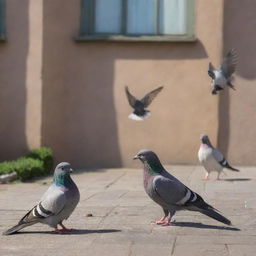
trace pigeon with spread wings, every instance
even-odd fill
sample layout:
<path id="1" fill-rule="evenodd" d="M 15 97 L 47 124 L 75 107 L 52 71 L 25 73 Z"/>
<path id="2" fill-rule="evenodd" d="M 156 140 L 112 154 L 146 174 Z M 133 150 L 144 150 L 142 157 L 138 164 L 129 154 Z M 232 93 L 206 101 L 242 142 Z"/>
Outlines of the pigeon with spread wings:
<path id="1" fill-rule="evenodd" d="M 208 75 L 212 78 L 211 86 L 212 88 L 212 94 L 217 94 L 218 91 L 222 90 L 227 86 L 235 90 L 235 86 L 231 83 L 232 77 L 231 78 L 232 75 L 235 71 L 237 63 L 237 54 L 235 50 L 231 49 L 225 56 L 221 65 L 218 69 L 213 66 L 212 63 L 209 63 Z"/>
<path id="2" fill-rule="evenodd" d="M 129 91 L 128 87 L 126 85 L 125 90 L 130 106 L 134 109 L 134 112 L 129 115 L 129 119 L 130 118 L 137 121 L 139 121 L 143 120 L 151 115 L 150 111 L 145 109 L 146 108 L 148 107 L 156 96 L 163 88 L 164 87 L 160 87 L 152 91 L 147 94 L 140 100 L 139 100 L 132 95 Z"/>

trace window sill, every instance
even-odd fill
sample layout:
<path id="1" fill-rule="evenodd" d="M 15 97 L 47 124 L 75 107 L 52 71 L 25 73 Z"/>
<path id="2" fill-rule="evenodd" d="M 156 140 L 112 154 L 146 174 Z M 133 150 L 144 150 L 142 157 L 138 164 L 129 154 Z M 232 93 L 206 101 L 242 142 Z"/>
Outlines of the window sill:
<path id="1" fill-rule="evenodd" d="M 149 36 L 151 35 L 133 36 L 113 35 L 80 35 L 76 37 L 74 37 L 74 40 L 78 42 L 99 41 L 106 41 L 127 42 L 195 42 L 197 38 L 193 35 L 170 35 L 172 36 L 165 35 Z"/>

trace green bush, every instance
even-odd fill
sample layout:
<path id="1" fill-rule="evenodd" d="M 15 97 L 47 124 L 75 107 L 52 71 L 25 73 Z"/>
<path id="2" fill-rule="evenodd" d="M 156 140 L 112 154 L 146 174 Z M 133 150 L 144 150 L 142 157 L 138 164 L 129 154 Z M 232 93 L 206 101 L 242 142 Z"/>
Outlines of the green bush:
<path id="1" fill-rule="evenodd" d="M 15 161 L 7 161 L 0 163 L 0 175 L 15 172 L 17 173 L 19 179 L 24 180 L 43 175 L 48 174 L 51 170 L 53 166 L 53 154 L 51 149 L 46 147 L 42 147 L 40 148 L 34 149 L 29 152 L 25 157 L 20 158 Z"/>
<path id="2" fill-rule="evenodd" d="M 47 173 L 44 168 L 44 166 L 43 162 L 37 159 L 23 157 L 13 162 L 13 170 L 16 171 L 16 172 L 18 176 L 21 180 L 26 180 L 35 177 L 43 175 Z"/>
<path id="3" fill-rule="evenodd" d="M 14 161 L 10 162 L 11 161 L 6 161 L 1 163 L 0 164 L 0 175 L 5 174 L 12 173 L 14 170 Z"/>
<path id="4" fill-rule="evenodd" d="M 37 148 L 32 150 L 28 153 L 26 157 L 40 160 L 44 163 L 45 172 L 48 173 L 52 170 L 54 161 L 53 160 L 53 153 L 51 149 L 47 147 L 40 147 L 42 148 Z"/>

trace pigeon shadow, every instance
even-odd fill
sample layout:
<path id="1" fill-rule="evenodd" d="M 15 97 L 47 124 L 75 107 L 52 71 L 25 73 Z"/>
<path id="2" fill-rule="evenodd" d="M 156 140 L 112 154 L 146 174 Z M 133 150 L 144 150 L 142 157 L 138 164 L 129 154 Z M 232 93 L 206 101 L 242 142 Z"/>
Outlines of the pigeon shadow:
<path id="1" fill-rule="evenodd" d="M 234 182 L 237 181 L 249 181 L 252 179 L 248 178 L 229 178 L 225 179 L 221 179 L 224 181 Z"/>
<path id="2" fill-rule="evenodd" d="M 121 230 L 117 229 L 94 229 L 96 230 L 90 229 L 74 229 L 69 233 L 60 234 L 53 232 L 55 231 L 27 231 L 14 233 L 15 235 L 22 234 L 43 234 L 60 235 L 77 235 L 92 234 L 96 233 L 100 234 L 113 233 L 117 232 L 121 232 Z"/>
<path id="3" fill-rule="evenodd" d="M 203 229 L 216 229 L 221 230 L 238 231 L 242 231 L 239 229 L 234 227 L 220 226 L 204 224 L 200 223 L 188 222 L 175 222 L 175 226 L 184 227 L 200 228 Z"/>

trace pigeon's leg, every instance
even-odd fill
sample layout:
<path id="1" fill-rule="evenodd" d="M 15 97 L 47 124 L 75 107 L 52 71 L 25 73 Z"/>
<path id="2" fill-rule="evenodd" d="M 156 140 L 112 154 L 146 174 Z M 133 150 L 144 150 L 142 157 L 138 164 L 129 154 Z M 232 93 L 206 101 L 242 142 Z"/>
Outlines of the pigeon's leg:
<path id="1" fill-rule="evenodd" d="M 218 172 L 216 180 L 220 180 L 220 174 L 222 173 Z"/>
<path id="2" fill-rule="evenodd" d="M 59 224 L 62 228 L 61 230 L 67 233 L 72 231 L 72 229 L 66 228 L 62 223 L 61 221 Z"/>
<path id="3" fill-rule="evenodd" d="M 205 177 L 203 179 L 204 181 L 208 181 L 209 179 L 209 172 L 206 172 Z"/>
<path id="4" fill-rule="evenodd" d="M 167 222 L 163 223 L 162 226 L 170 226 L 174 225 L 175 221 L 173 217 L 173 215 L 170 215 L 168 218 Z"/>
<path id="5" fill-rule="evenodd" d="M 169 213 L 169 211 L 165 209 L 163 209 L 164 213 L 164 217 L 163 217 L 159 220 L 155 222 L 157 225 L 161 225 L 167 222 L 165 221 Z"/>
<path id="6" fill-rule="evenodd" d="M 70 234 L 70 231 L 67 229 L 61 229 L 55 228 L 55 230 L 53 232 L 57 234 Z"/>

